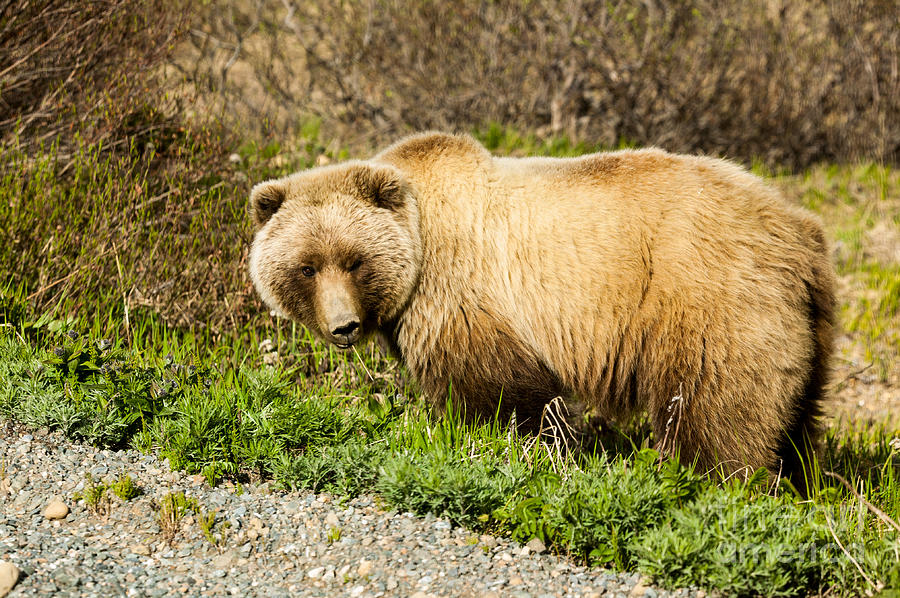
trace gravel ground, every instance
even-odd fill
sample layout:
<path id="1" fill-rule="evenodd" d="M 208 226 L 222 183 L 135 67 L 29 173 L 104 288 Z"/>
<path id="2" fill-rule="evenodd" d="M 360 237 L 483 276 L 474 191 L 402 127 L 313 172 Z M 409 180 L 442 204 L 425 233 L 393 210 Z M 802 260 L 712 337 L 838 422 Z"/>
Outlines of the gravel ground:
<path id="1" fill-rule="evenodd" d="M 651 586 L 637 576 L 585 568 L 565 558 L 549 554 L 537 542 L 525 546 L 500 538 L 478 535 L 440 519 L 384 510 L 373 497 L 364 496 L 341 504 L 329 495 L 275 491 L 267 484 L 210 488 L 201 477 L 171 471 L 166 461 L 134 451 L 107 451 L 65 441 L 59 434 L 31 433 L 15 425 L 0 422 L 0 597 L 5 576 L 18 569 L 20 579 L 8 596 L 167 596 L 171 595 L 294 596 L 504 596 L 517 597 L 610 596 L 621 597 L 704 596 L 701 590 L 666 591 Z M 180 519 L 174 538 L 167 542 L 154 508 L 167 493 L 181 491 L 196 499 L 202 511 L 217 511 L 218 522 L 213 531 L 221 545 L 215 546 L 205 537 L 194 514 Z M 145 494 L 126 502 L 114 497 L 99 514 L 72 496 L 85 488 L 86 474 L 108 481 L 123 473 L 129 473 Z M 47 507 L 56 500 L 68 507 L 55 514 Z M 225 520 L 230 523 L 221 542 Z"/>

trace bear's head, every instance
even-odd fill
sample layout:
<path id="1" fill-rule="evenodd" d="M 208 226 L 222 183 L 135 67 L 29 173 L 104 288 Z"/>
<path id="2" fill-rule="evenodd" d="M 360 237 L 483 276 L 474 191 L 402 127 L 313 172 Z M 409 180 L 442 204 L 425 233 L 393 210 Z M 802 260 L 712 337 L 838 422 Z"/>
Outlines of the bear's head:
<path id="1" fill-rule="evenodd" d="M 395 319 L 402 311 L 416 286 L 422 261 L 421 239 L 415 195 L 402 173 L 392 166 L 365 162 L 349 162 L 314 169 L 256 185 L 251 192 L 250 210 L 256 229 L 250 255 L 250 273 L 255 286 L 265 303 L 278 314 L 299 321 L 323 339 L 345 349 Z"/>

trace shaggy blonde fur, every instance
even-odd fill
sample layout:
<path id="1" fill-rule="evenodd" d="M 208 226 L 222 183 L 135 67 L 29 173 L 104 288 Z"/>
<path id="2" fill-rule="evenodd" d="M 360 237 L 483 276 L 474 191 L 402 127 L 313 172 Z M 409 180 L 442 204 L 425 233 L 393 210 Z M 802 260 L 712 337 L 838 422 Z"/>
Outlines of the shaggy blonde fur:
<path id="1" fill-rule="evenodd" d="M 612 419 L 642 408 L 648 412 L 658 439 L 665 436 L 672 397 L 681 396 L 675 442 L 683 460 L 735 469 L 742 466 L 795 469 L 793 445 L 814 444 L 832 340 L 834 277 L 821 227 L 811 215 L 790 205 L 761 180 L 729 162 L 709 158 L 675 155 L 653 149 L 599 153 L 571 159 L 493 157 L 471 137 L 433 133 L 408 137 L 369 160 L 316 169 L 256 186 L 250 203 L 259 229 L 252 248 L 251 274 L 262 297 L 273 308 L 304 323 L 330 341 L 347 346 L 357 339 L 342 334 L 335 311 L 356 311 L 361 334 L 380 333 L 387 337 L 434 404 L 443 404 L 449 391 L 471 414 L 516 413 L 519 421 L 536 421 L 544 405 L 555 396 L 576 397 Z M 333 309 L 323 305 L 331 295 L 350 298 Z M 297 274 L 305 263 L 316 269 L 313 277 Z"/>

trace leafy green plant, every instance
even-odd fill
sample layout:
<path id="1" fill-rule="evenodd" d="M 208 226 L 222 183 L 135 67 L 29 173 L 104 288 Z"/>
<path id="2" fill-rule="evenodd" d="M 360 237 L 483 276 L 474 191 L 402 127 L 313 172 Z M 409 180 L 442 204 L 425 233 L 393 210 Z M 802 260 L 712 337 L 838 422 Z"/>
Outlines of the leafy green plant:
<path id="1" fill-rule="evenodd" d="M 109 486 L 109 489 L 120 499 L 127 502 L 139 496 L 143 493 L 140 487 L 137 486 L 131 476 L 125 474 L 121 474 L 114 483 Z"/>
<path id="2" fill-rule="evenodd" d="M 108 513 L 110 506 L 110 501 L 107 492 L 110 486 L 95 479 L 88 473 L 85 480 L 85 487 L 83 491 L 72 496 L 76 500 L 83 500 L 87 508 L 92 512 L 103 515 Z"/>
<path id="3" fill-rule="evenodd" d="M 123 473 L 113 482 L 104 482 L 98 479 L 94 479 L 90 473 L 86 475 L 84 490 L 73 495 L 74 500 L 83 500 L 87 508 L 93 512 L 107 515 L 112 505 L 110 494 L 114 495 L 124 502 L 128 501 L 140 495 L 142 491 L 134 482 L 131 476 Z"/>

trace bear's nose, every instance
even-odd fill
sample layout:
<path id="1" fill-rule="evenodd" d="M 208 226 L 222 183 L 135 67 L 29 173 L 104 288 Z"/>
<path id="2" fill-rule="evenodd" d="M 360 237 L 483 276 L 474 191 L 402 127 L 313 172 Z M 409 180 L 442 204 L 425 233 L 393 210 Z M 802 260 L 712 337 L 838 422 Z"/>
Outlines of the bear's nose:
<path id="1" fill-rule="evenodd" d="M 360 323 L 358 320 L 352 317 L 348 317 L 345 321 L 332 328 L 331 332 L 334 337 L 346 337 L 347 341 L 351 342 L 356 338 L 352 338 L 359 329 Z"/>

